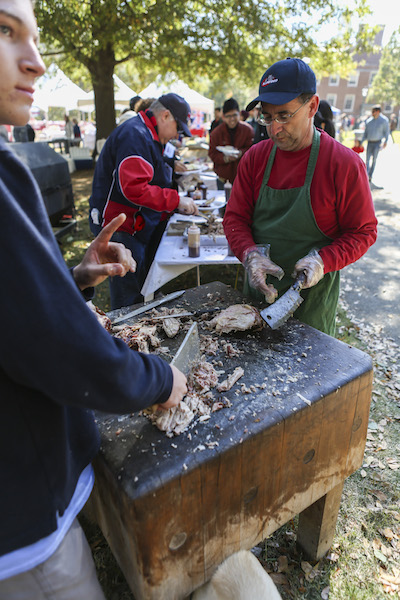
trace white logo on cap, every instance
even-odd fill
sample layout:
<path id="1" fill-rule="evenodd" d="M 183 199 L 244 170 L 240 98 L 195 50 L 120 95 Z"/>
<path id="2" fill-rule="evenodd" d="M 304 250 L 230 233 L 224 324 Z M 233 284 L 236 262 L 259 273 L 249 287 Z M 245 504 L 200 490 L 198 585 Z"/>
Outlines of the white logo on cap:
<path id="1" fill-rule="evenodd" d="M 269 75 L 265 80 L 261 82 L 261 86 L 264 87 L 270 84 L 278 82 L 278 79 L 271 75 Z"/>

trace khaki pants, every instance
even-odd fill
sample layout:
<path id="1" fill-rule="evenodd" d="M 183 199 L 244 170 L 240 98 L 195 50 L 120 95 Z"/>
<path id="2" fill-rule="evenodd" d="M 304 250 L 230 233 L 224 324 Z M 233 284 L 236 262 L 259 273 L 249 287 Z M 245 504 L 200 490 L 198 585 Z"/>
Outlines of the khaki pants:
<path id="1" fill-rule="evenodd" d="M 75 519 L 64 539 L 54 554 L 45 562 L 30 570 L 0 582 L 0 600 L 106 600 L 98 582 L 94 564 L 89 545 L 77 519 Z"/>

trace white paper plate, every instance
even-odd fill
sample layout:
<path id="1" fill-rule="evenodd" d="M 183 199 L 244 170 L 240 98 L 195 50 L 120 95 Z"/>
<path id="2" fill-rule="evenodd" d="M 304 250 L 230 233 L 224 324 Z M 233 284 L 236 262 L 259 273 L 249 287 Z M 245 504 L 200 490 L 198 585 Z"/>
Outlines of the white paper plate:
<path id="1" fill-rule="evenodd" d="M 240 151 L 237 149 L 231 146 L 217 146 L 216 149 L 226 155 L 231 156 L 235 156 L 239 155 Z"/>
<path id="2" fill-rule="evenodd" d="M 205 205 L 204 204 L 204 200 L 195 200 L 195 202 L 201 212 L 211 212 L 215 210 L 219 209 L 226 205 L 226 200 L 221 198 L 222 199 L 215 199 L 212 203 Z"/>
<path id="3" fill-rule="evenodd" d="M 199 169 L 185 171 L 183 172 L 176 172 L 175 174 L 180 176 L 185 177 L 197 174 L 202 173 L 204 169 L 203 168 L 199 168 Z"/>

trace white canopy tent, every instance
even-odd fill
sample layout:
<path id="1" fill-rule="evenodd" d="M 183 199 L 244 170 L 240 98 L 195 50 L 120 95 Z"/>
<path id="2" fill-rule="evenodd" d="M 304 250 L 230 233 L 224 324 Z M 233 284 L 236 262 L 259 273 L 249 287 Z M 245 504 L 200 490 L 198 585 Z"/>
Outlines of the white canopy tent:
<path id="1" fill-rule="evenodd" d="M 207 115 L 206 120 L 212 118 L 214 111 L 214 100 L 207 98 L 189 87 L 187 84 L 180 80 L 173 80 L 171 76 L 164 79 L 158 76 L 155 82 L 152 83 L 140 92 L 139 95 L 143 98 L 147 98 L 152 97 L 157 98 L 166 93 L 175 93 L 183 97 L 189 104 L 193 113 L 199 111 L 204 113 Z"/>
<path id="2" fill-rule="evenodd" d="M 61 107 L 67 111 L 78 108 L 78 100 L 83 99 L 89 95 L 77 85 L 72 82 L 54 63 L 48 69 L 46 73 L 37 80 L 34 96 L 34 100 L 33 107 L 40 109 L 47 113 L 50 107 Z"/>
<path id="3" fill-rule="evenodd" d="M 115 108 L 118 110 L 123 110 L 129 106 L 129 100 L 138 94 L 130 88 L 115 74 L 113 75 L 114 83 L 114 92 Z M 94 95 L 93 91 L 86 95 L 86 98 L 82 98 L 81 100 L 78 100 L 77 107 L 81 110 L 87 112 L 91 112 L 95 109 L 94 100 Z"/>

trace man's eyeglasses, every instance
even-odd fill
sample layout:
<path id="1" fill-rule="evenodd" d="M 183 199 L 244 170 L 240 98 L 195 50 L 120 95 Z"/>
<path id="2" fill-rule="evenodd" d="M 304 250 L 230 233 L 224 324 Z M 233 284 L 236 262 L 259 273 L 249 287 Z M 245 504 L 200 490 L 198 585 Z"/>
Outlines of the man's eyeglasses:
<path id="1" fill-rule="evenodd" d="M 291 118 L 295 116 L 296 114 L 311 98 L 308 98 L 297 110 L 292 113 L 286 113 L 284 112 L 275 117 L 265 116 L 267 115 L 262 114 L 257 118 L 257 122 L 262 125 L 269 126 L 271 125 L 273 121 L 277 122 L 279 124 L 285 124 L 289 122 Z"/>
<path id="2" fill-rule="evenodd" d="M 236 113 L 226 114 L 224 115 L 225 119 L 235 119 L 239 118 L 240 114 L 239 112 L 234 112 Z"/>
<path id="3" fill-rule="evenodd" d="M 171 113 L 176 123 L 177 129 L 177 134 L 179 135 L 183 135 L 184 133 L 184 132 L 180 123 Z"/>

